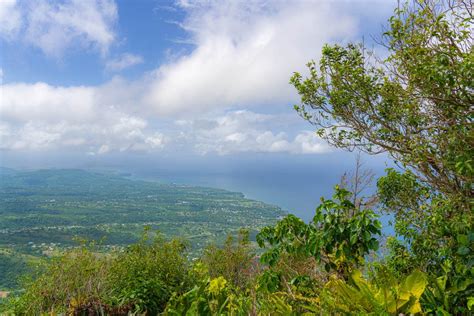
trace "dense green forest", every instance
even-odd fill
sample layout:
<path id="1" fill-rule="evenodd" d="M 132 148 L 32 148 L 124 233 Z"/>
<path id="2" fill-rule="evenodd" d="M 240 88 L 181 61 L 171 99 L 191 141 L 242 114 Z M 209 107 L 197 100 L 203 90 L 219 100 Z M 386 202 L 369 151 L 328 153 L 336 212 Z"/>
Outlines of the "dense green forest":
<path id="1" fill-rule="evenodd" d="M 308 64 L 309 75 L 294 74 L 290 81 L 302 99 L 295 110 L 318 129 L 318 134 L 335 147 L 362 151 L 370 154 L 387 153 L 397 165 L 377 180 L 377 195 L 364 200 L 359 189 L 365 180 L 359 174 L 335 187 L 333 199 L 321 199 L 312 221 L 306 223 L 291 214 L 261 229 L 256 237 L 260 252 L 251 244 L 248 229 L 230 235 L 224 243 L 209 244 L 197 260 L 189 260 L 187 244 L 180 239 L 170 239 L 151 229 L 146 229 L 138 243 L 104 253 L 91 243 L 62 252 L 42 265 L 23 282 L 24 291 L 6 301 L 3 309 L 11 314 L 125 315 L 134 313 L 152 315 L 368 315 L 468 315 L 474 313 L 473 149 L 474 135 L 472 128 L 474 92 L 473 10 L 471 1 L 426 1 L 410 2 L 397 8 L 379 42 L 389 53 L 381 59 L 362 44 L 328 45 L 323 48 L 321 59 Z M 395 235 L 383 240 L 381 236 L 380 214 L 390 214 L 394 219 Z M 254 217 L 238 224 L 245 227 L 256 219 L 251 205 L 246 214 Z M 133 192 L 121 192 L 118 198 L 132 196 Z M 137 213 L 143 206 L 137 201 Z"/>

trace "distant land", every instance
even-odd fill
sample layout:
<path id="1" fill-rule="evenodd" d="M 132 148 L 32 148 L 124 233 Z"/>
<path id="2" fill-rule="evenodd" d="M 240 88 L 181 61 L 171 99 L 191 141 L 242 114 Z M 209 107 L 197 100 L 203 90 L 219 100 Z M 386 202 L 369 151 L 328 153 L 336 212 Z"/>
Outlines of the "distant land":
<path id="1" fill-rule="evenodd" d="M 7 168 L 0 168 L 0 290 L 16 288 L 16 276 L 28 269 L 28 262 L 34 262 L 40 258 L 49 256 L 66 247 L 73 247 L 79 245 L 75 237 L 91 240 L 101 240 L 101 247 L 106 248 L 121 246 L 137 241 L 146 225 L 158 230 L 168 237 L 180 236 L 189 241 L 192 251 L 197 252 L 211 242 L 223 240 L 228 233 L 235 232 L 242 227 L 249 228 L 252 237 L 263 226 L 275 223 L 278 218 L 286 214 L 281 208 L 254 200 L 248 199 L 241 193 L 219 189 L 127 179 L 125 174 L 108 174 L 75 169 L 51 169 L 31 171 L 19 171 Z"/>

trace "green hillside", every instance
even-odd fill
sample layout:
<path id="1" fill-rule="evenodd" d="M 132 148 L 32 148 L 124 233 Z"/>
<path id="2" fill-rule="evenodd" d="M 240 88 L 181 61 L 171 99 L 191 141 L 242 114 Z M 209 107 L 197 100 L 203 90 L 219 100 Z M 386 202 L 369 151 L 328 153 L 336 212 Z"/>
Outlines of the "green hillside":
<path id="1" fill-rule="evenodd" d="M 14 283 L 11 278 L 17 270 L 24 270 L 22 255 L 47 256 L 59 249 L 77 245 L 76 237 L 92 240 L 101 240 L 103 248 L 126 245 L 137 241 L 143 231 L 144 226 L 150 226 L 163 232 L 167 237 L 182 236 L 191 243 L 191 249 L 196 252 L 208 243 L 225 237 L 227 233 L 236 231 L 241 227 L 246 227 L 255 232 L 261 227 L 276 221 L 278 217 L 284 214 L 278 207 L 247 199 L 242 194 L 218 189 L 188 186 L 169 185 L 150 182 L 132 180 L 117 176 L 79 170 L 42 170 L 26 172 L 16 172 L 10 169 L 2 169 L 0 187 L 0 250 L 13 255 L 2 254 L 2 262 L 20 262 L 20 264 L 0 264 L 0 288 L 11 287 Z"/>

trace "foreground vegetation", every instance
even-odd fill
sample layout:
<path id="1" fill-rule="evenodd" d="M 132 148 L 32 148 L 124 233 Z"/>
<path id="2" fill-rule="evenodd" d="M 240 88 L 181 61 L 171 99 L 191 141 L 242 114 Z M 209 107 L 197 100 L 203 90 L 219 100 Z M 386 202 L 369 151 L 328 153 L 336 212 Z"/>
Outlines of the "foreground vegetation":
<path id="1" fill-rule="evenodd" d="M 87 247 L 66 252 L 44 266 L 24 284 L 25 292 L 8 300 L 5 309 L 12 314 L 67 313 L 76 314 L 119 314 L 136 313 L 175 315 L 280 315 L 327 314 L 398 315 L 403 314 L 468 315 L 474 311 L 474 240 L 472 203 L 474 167 L 472 112 L 474 79 L 473 24 L 472 4 L 468 1 L 426 1 L 414 2 L 396 10 L 382 41 L 391 54 L 384 60 L 379 60 L 360 45 L 326 46 L 319 64 L 309 63 L 310 74 L 307 79 L 296 73 L 291 80 L 302 98 L 296 109 L 303 118 L 318 126 L 320 135 L 336 147 L 361 150 L 371 154 L 387 152 L 398 166 L 377 181 L 377 196 L 369 199 L 361 197 L 361 189 L 366 183 L 363 173 L 356 172 L 352 178 L 336 187 L 332 200 L 322 199 L 311 222 L 306 223 L 292 215 L 260 230 L 256 238 L 262 254 L 256 257 L 246 231 L 229 237 L 223 246 L 210 245 L 198 260 L 187 260 L 185 243 L 178 240 L 168 241 L 148 230 L 139 243 L 123 249 L 103 254 Z M 378 217 L 379 212 L 393 214 L 396 235 L 383 242 Z"/>

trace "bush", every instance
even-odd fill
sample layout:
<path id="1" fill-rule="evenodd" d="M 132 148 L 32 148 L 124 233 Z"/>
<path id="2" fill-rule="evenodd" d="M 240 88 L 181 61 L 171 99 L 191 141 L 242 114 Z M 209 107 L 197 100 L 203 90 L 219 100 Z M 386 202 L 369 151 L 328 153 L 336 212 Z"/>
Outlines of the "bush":
<path id="1" fill-rule="evenodd" d="M 108 297 L 110 293 L 107 281 L 108 270 L 111 260 L 110 256 L 94 253 L 89 246 L 85 246 L 69 251 L 60 256 L 38 266 L 34 274 L 23 281 L 23 286 L 26 290 L 18 297 L 14 297 L 9 300 L 7 306 L 13 313 L 23 315 L 36 315 L 46 312 L 66 313 L 79 309 L 86 305 L 93 309 L 98 311 L 103 307 L 101 303 L 104 297 Z"/>
<path id="2" fill-rule="evenodd" d="M 256 260 L 255 254 L 250 245 L 248 231 L 243 229 L 239 231 L 239 233 L 236 241 L 232 235 L 229 234 L 223 247 L 220 247 L 214 244 L 207 247 L 204 252 L 202 259 L 202 261 L 207 267 L 211 278 L 223 277 L 235 287 L 242 289 L 248 288 L 258 269 L 258 260 Z"/>
<path id="3" fill-rule="evenodd" d="M 84 245 L 79 248 L 67 251 L 56 258 L 45 262 L 23 283 L 24 292 L 18 296 L 10 298 L 7 302 L 6 308 L 11 314 L 26 315 L 38 315 L 44 313 L 90 314 L 95 315 L 109 314 L 120 315 L 130 313 L 148 313 L 155 314 L 163 311 L 167 302 L 174 293 L 181 293 L 188 290 L 187 273 L 187 260 L 184 254 L 185 248 L 183 242 L 177 240 L 167 241 L 160 235 L 152 239 L 146 231 L 143 238 L 136 244 L 130 246 L 123 250 L 107 254 L 97 253 L 92 245 Z"/>
<path id="4" fill-rule="evenodd" d="M 346 313 L 360 313 L 376 315 L 387 315 L 416 314 L 422 312 L 420 301 L 421 296 L 425 290 L 427 284 L 426 275 L 419 271 L 414 271 L 407 277 L 400 282 L 387 274 L 378 275 L 376 282 L 370 282 L 364 279 L 360 271 L 354 270 L 352 273 L 349 281 L 335 278 L 326 285 L 327 294 L 323 295 L 325 308 L 330 311 Z"/>
<path id="5" fill-rule="evenodd" d="M 251 295 L 234 286 L 223 277 L 210 278 L 208 269 L 201 262 L 197 262 L 190 272 L 190 278 L 195 280 L 193 289 L 181 295 L 176 295 L 172 297 L 165 311 L 165 315 L 249 315 L 252 309 L 252 304 L 253 300 Z"/>
<path id="6" fill-rule="evenodd" d="M 125 251 L 117 255 L 111 266 L 108 277 L 108 281 L 111 287 L 111 296 L 115 305 L 124 306 L 130 306 L 133 312 L 144 312 L 155 314 L 164 310 L 166 304 L 174 292 L 180 293 L 186 291 L 188 286 L 187 277 L 188 262 L 184 255 L 185 247 L 184 242 L 177 240 L 173 240 L 169 242 L 165 241 L 162 236 L 158 235 L 151 241 L 146 234 L 139 243 L 127 247 Z"/>

